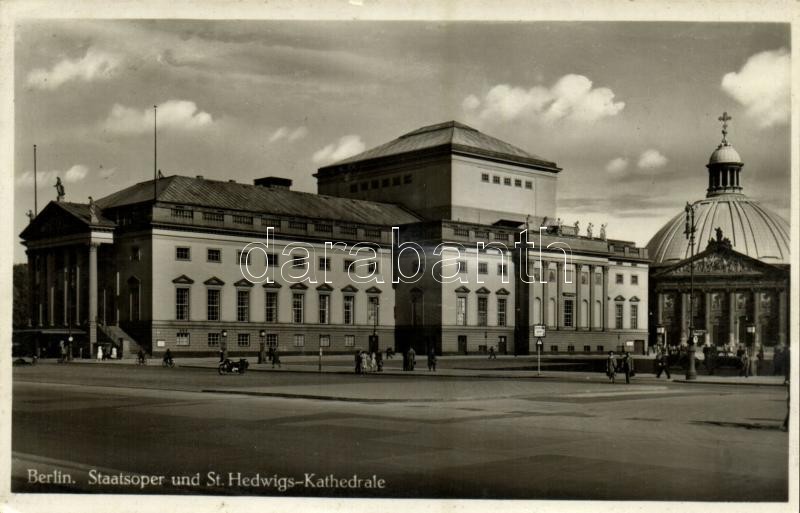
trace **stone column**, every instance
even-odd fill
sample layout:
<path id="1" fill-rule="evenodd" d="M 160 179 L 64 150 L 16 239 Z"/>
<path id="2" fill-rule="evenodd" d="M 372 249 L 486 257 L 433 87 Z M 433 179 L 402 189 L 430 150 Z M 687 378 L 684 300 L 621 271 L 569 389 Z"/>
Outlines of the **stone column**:
<path id="1" fill-rule="evenodd" d="M 576 264 L 575 266 L 576 286 L 576 303 L 574 311 L 575 318 L 574 326 L 576 330 L 580 330 L 582 322 L 582 285 L 583 265 Z"/>
<path id="2" fill-rule="evenodd" d="M 588 327 L 590 331 L 594 329 L 595 323 L 594 315 L 595 293 L 595 265 L 588 265 L 589 273 L 589 304 L 588 319 L 589 323 Z"/>
<path id="3" fill-rule="evenodd" d="M 711 325 L 711 314 L 712 292 L 706 292 L 704 296 L 704 304 L 705 326 L 706 333 L 705 340 L 711 344 L 715 345 L 712 338 Z"/>
<path id="4" fill-rule="evenodd" d="M 787 311 L 788 307 L 787 300 L 787 294 L 785 288 L 778 291 L 778 345 L 786 344 L 787 316 Z"/>
<path id="5" fill-rule="evenodd" d="M 89 355 L 90 359 L 94 351 L 94 347 L 97 341 L 97 317 L 98 295 L 97 255 L 98 243 L 89 243 L 89 288 L 88 293 L 89 297 L 88 306 Z"/>
<path id="6" fill-rule="evenodd" d="M 47 325 L 52 327 L 55 323 L 54 315 L 55 311 L 54 303 L 55 295 L 55 274 L 54 270 L 55 266 L 54 255 L 51 249 L 46 253 L 46 288 L 48 301 L 47 316 Z"/>
<path id="7" fill-rule="evenodd" d="M 753 299 L 753 322 L 755 329 L 754 340 L 754 344 L 761 344 L 761 325 L 760 321 L 761 309 L 761 304 L 760 291 L 755 289 L 752 293 Z"/>
<path id="8" fill-rule="evenodd" d="M 602 322 L 601 326 L 603 331 L 606 331 L 608 328 L 608 307 L 607 309 L 608 301 L 608 266 L 602 266 L 602 285 L 601 308 Z"/>
<path id="9" fill-rule="evenodd" d="M 70 265 L 69 250 L 65 249 L 63 252 L 63 272 L 62 270 L 63 278 L 63 323 L 66 327 L 70 321 L 69 316 L 69 287 Z"/>
<path id="10" fill-rule="evenodd" d="M 736 311 L 735 307 L 736 299 L 736 295 L 735 291 L 728 292 L 728 299 L 729 303 L 728 307 L 729 315 L 729 343 L 733 344 L 738 343 L 738 335 L 736 332 Z"/>
<path id="11" fill-rule="evenodd" d="M 563 323 L 562 306 L 562 296 L 564 277 L 563 278 L 564 269 L 564 265 L 561 261 L 557 261 L 556 272 L 556 282 L 557 286 L 556 290 L 555 313 L 555 319 L 556 329 L 561 329 Z"/>
<path id="12" fill-rule="evenodd" d="M 544 282 L 542 285 L 542 294 L 541 305 L 542 324 L 549 327 L 549 261 L 542 261 L 541 274 L 541 278 Z"/>
<path id="13" fill-rule="evenodd" d="M 688 294 L 682 291 L 681 296 L 681 317 L 680 315 L 681 323 L 681 342 L 688 342 L 688 324 L 687 320 L 688 300 Z"/>
<path id="14" fill-rule="evenodd" d="M 36 311 L 38 308 L 38 297 L 35 280 L 35 265 L 36 253 L 31 250 L 26 250 L 26 254 L 28 262 L 28 286 L 30 297 L 29 295 L 28 322 L 28 327 L 35 325 Z"/>

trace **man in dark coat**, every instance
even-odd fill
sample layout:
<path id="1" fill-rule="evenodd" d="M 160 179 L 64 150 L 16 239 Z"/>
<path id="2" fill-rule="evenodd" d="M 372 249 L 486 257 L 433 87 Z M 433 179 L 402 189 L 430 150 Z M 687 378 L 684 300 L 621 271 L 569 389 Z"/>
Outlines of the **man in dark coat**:
<path id="1" fill-rule="evenodd" d="M 668 358 L 666 353 L 659 349 L 657 354 L 655 358 L 656 376 L 658 379 L 663 371 L 666 375 L 667 379 L 671 379 L 669 368 L 669 363 Z"/>
<path id="2" fill-rule="evenodd" d="M 362 368 L 360 351 L 356 349 L 355 354 L 355 373 L 357 374 L 361 374 L 362 372 Z"/>
<path id="3" fill-rule="evenodd" d="M 415 365 L 415 352 L 413 348 L 414 347 L 411 347 L 408 352 L 408 360 L 409 370 L 413 372 Z"/>
<path id="4" fill-rule="evenodd" d="M 626 384 L 630 384 L 630 378 L 635 374 L 634 367 L 634 362 L 632 357 L 629 352 L 625 352 L 624 358 L 622 364 L 623 362 L 623 370 L 625 374 Z"/>

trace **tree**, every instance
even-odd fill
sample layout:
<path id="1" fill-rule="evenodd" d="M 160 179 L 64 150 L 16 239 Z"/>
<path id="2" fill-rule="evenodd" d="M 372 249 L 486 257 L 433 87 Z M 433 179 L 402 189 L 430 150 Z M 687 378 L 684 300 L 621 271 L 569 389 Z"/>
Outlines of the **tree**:
<path id="1" fill-rule="evenodd" d="M 13 328 L 19 328 L 28 327 L 30 319 L 30 287 L 28 273 L 28 263 L 14 264 L 13 269 Z"/>

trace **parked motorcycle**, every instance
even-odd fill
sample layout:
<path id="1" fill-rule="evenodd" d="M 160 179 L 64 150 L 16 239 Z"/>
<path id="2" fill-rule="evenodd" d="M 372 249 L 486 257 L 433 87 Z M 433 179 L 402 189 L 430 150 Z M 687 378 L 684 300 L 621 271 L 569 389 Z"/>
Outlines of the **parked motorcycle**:
<path id="1" fill-rule="evenodd" d="M 218 373 L 221 375 L 229 373 L 235 373 L 244 374 L 249 366 L 248 362 L 245 358 L 240 359 L 236 362 L 226 358 L 224 361 L 219 364 L 218 369 Z"/>

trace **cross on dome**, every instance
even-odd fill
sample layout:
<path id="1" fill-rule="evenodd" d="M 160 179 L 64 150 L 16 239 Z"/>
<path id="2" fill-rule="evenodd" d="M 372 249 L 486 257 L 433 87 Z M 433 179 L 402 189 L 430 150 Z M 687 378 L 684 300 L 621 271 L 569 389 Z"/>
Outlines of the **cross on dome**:
<path id="1" fill-rule="evenodd" d="M 717 119 L 723 123 L 722 128 L 722 135 L 723 133 L 722 144 L 724 145 L 728 145 L 727 138 L 726 140 L 727 134 L 727 130 L 728 126 L 727 121 L 734 119 L 730 116 L 729 116 L 727 112 L 723 112 L 722 116 Z"/>

